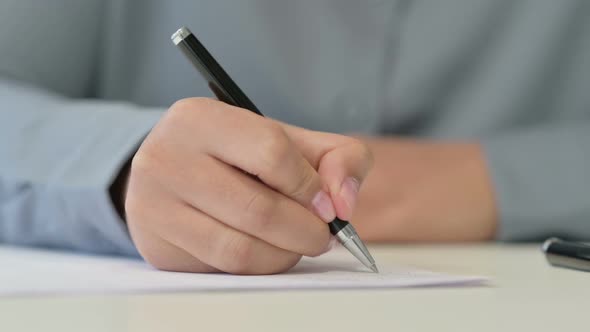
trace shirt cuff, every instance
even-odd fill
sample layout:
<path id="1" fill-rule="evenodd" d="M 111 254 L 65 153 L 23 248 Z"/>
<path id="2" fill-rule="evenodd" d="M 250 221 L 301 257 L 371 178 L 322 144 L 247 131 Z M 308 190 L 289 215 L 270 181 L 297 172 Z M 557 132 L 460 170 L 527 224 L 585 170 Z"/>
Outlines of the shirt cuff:
<path id="1" fill-rule="evenodd" d="M 80 242 L 74 247 L 94 253 L 135 256 L 140 257 L 132 241 L 125 223 L 118 214 L 109 191 L 111 185 L 123 166 L 136 151 L 143 139 L 162 115 L 160 111 L 128 111 L 124 112 L 110 112 L 99 120 L 111 125 L 108 133 L 101 135 L 95 135 L 94 139 L 85 142 L 84 148 L 93 150 L 89 153 L 79 153 L 80 158 L 68 173 L 68 179 L 87 177 L 82 186 L 72 185 L 68 186 L 71 190 L 65 189 L 63 198 L 67 199 L 66 212 L 72 220 L 81 225 L 86 225 L 85 229 L 78 229 L 79 234 L 74 234 Z"/>
<path id="2" fill-rule="evenodd" d="M 590 238 L 590 228 L 588 224 L 590 217 L 590 155 L 586 145 L 590 143 L 590 127 L 583 125 L 548 126 L 525 129 L 486 140 L 483 144 L 494 187 L 499 214 L 497 238 L 501 240 L 537 241 L 549 236 L 562 236 L 572 238 Z"/>

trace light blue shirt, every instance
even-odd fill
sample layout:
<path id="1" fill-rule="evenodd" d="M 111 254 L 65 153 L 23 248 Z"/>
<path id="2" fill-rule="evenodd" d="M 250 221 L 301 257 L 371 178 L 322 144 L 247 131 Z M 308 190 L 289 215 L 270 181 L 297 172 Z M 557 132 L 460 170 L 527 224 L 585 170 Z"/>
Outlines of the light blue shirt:
<path id="1" fill-rule="evenodd" d="M 137 255 L 124 224 L 116 214 L 107 191 L 119 169 L 170 103 L 183 97 L 212 95 L 200 77 L 171 43 L 169 37 L 182 24 L 192 29 L 266 115 L 301 126 L 329 131 L 477 140 L 483 143 L 500 213 L 499 240 L 528 240 L 558 233 L 590 240 L 590 2 L 583 0 L 539 1 L 487 0 L 403 1 L 304 0 L 300 1 L 252 0 L 179 0 L 175 1 L 139 0 L 7 0 L 0 2 L 0 242 L 74 249 L 100 253 Z"/>

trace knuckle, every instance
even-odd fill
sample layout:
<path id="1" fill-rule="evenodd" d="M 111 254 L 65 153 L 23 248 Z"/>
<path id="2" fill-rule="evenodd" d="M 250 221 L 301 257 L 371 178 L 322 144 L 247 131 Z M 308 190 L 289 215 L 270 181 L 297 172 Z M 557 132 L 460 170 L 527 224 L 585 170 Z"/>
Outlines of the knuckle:
<path id="1" fill-rule="evenodd" d="M 153 179 L 158 178 L 161 174 L 162 162 L 158 148 L 149 146 L 143 146 L 133 158 L 131 163 L 130 172 L 130 179 Z"/>
<path id="2" fill-rule="evenodd" d="M 217 101 L 208 98 L 200 97 L 191 98 L 181 99 L 172 104 L 164 116 L 165 122 L 170 122 L 174 125 L 164 127 L 168 130 L 161 129 L 164 131 L 172 135 L 181 132 L 186 132 L 192 135 L 198 134 L 201 130 L 205 129 L 205 125 L 210 126 L 215 125 L 210 122 L 215 120 L 211 115 L 212 111 L 219 107 L 216 106 Z M 203 118 L 207 118 L 206 122 Z"/>
<path id="3" fill-rule="evenodd" d="M 188 108 L 190 108 L 192 104 L 192 98 L 182 98 L 184 99 L 180 99 L 174 102 L 169 108 L 170 111 L 185 110 Z"/>
<path id="4" fill-rule="evenodd" d="M 360 150 L 363 158 L 366 162 L 367 166 L 368 169 L 372 168 L 374 164 L 374 156 L 371 149 L 370 150 L 369 146 L 364 143 L 360 141 L 358 141 L 359 147 Z"/>
<path id="5" fill-rule="evenodd" d="M 233 236 L 226 244 L 223 254 L 225 258 L 226 266 L 225 271 L 234 274 L 248 274 L 250 271 L 254 257 L 255 246 L 253 240 L 245 236 Z"/>
<path id="6" fill-rule="evenodd" d="M 203 97 L 193 97 L 191 98 L 187 98 L 181 99 L 175 102 L 170 106 L 169 111 L 180 111 L 182 112 L 187 111 L 195 112 L 193 111 L 198 110 L 208 109 L 215 102 L 212 99 Z"/>
<path id="7" fill-rule="evenodd" d="M 249 228 L 254 232 L 258 232 L 267 228 L 272 224 L 276 215 L 277 203 L 275 199 L 270 196 L 264 194 L 260 191 L 257 191 L 249 200 L 245 209 L 247 218 L 246 219 L 249 224 Z"/>
<path id="8" fill-rule="evenodd" d="M 372 155 L 372 151 L 370 150 L 369 146 L 359 139 L 353 138 L 352 140 L 352 144 L 358 148 L 360 154 L 368 160 L 372 161 L 373 157 Z"/>
<path id="9" fill-rule="evenodd" d="M 279 125 L 273 123 L 266 128 L 262 138 L 261 136 L 260 151 L 261 154 L 260 159 L 262 162 L 262 172 L 271 172 L 279 167 L 287 159 L 291 152 L 291 143 L 284 131 Z"/>
<path id="10" fill-rule="evenodd" d="M 371 152 L 368 146 L 361 140 L 357 138 L 349 137 L 350 141 L 349 145 L 353 146 L 357 152 L 365 157 L 369 157 L 371 156 Z"/>
<path id="11" fill-rule="evenodd" d="M 353 151 L 358 161 L 361 168 L 361 173 L 365 174 L 373 167 L 374 161 L 374 157 L 372 152 L 368 145 L 362 141 L 358 139 L 354 138 L 350 138 L 349 148 Z"/>

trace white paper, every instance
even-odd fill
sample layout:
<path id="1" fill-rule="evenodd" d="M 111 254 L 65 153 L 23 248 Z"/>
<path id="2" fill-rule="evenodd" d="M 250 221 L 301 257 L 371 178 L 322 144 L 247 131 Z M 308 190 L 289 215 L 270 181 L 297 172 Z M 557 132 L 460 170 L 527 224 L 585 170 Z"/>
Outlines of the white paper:
<path id="1" fill-rule="evenodd" d="M 156 270 L 140 260 L 121 258 L 81 255 L 69 253 L 6 247 L 0 247 L 0 296 L 73 294 L 96 293 L 130 293 L 186 291 L 222 290 L 300 289 L 367 288 L 396 288 L 401 287 L 477 285 L 485 282 L 486 278 L 471 276 L 457 276 L 383 264 L 377 261 L 381 273 L 376 274 L 367 270 L 342 248 L 317 258 L 305 258 L 296 266 L 287 273 L 269 276 L 237 276 L 225 274 L 201 274 L 166 272 Z"/>

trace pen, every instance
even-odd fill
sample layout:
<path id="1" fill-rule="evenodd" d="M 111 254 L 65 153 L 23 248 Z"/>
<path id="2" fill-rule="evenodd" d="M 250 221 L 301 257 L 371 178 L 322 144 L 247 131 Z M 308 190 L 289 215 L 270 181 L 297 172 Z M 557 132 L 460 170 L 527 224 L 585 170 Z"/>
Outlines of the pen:
<path id="1" fill-rule="evenodd" d="M 220 100 L 232 105 L 249 110 L 263 117 L 263 115 L 254 104 L 231 78 L 213 57 L 188 28 L 182 27 L 171 36 L 173 42 L 196 68 L 208 83 L 209 87 Z M 374 260 L 366 247 L 359 237 L 355 229 L 349 222 L 336 218 L 328 224 L 331 234 L 364 265 L 376 273 L 379 272 Z"/>
<path id="2" fill-rule="evenodd" d="M 590 245 L 584 243 L 565 241 L 554 237 L 548 239 L 543 243 L 542 248 L 548 262 L 553 266 L 573 269 L 590 272 Z"/>

